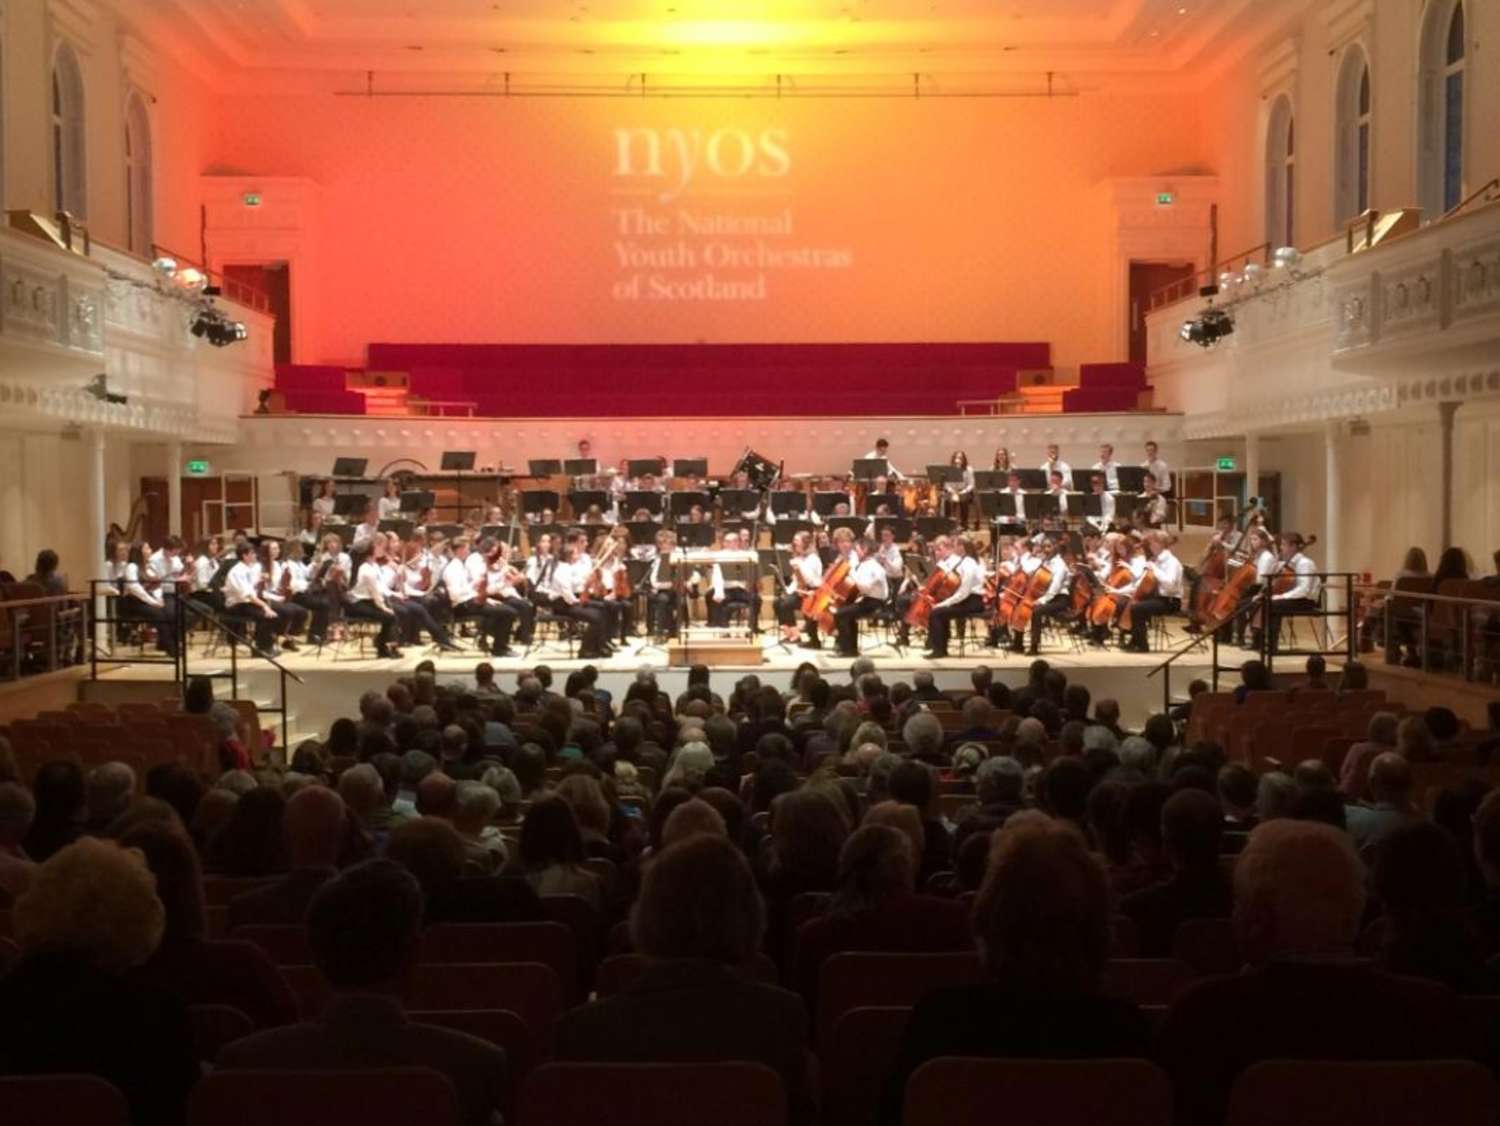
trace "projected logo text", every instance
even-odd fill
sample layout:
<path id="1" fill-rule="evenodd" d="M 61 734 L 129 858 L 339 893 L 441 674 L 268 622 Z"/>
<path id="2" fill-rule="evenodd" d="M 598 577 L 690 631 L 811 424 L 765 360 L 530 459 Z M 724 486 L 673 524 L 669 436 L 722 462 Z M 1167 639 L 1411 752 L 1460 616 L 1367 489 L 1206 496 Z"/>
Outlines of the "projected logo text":
<path id="1" fill-rule="evenodd" d="M 671 202 L 704 176 L 731 181 L 751 179 L 777 180 L 790 172 L 791 161 L 786 130 L 768 127 L 757 134 L 731 126 L 712 130 L 672 128 L 661 129 L 638 127 L 614 129 L 614 177 L 649 182 L 660 203 Z"/>

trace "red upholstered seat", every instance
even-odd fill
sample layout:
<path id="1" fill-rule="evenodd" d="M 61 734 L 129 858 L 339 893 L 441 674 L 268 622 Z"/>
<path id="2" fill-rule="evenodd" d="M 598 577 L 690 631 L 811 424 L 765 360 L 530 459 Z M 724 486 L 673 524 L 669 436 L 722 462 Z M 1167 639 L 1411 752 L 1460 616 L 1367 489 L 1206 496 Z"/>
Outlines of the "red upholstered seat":
<path id="1" fill-rule="evenodd" d="M 207 1075 L 192 1092 L 189 1105 L 189 1126 L 323 1126 L 337 1122 L 379 1123 L 383 1126 L 458 1126 L 460 1115 L 457 1097 L 447 1077 L 425 1068 L 390 1068 L 364 1071 L 298 1071 L 220 1070 Z"/>
<path id="2" fill-rule="evenodd" d="M 1018 1060 L 951 1058 L 934 1059 L 919 1067 L 907 1084 L 903 1122 L 908 1126 L 988 1126 L 1002 1119 L 998 1108 L 1003 1108 L 1003 1120 L 1035 1126 L 1077 1126 L 1082 1123 L 1109 1123 L 1113 1126 L 1168 1126 L 1172 1119 L 1172 1093 L 1169 1079 L 1161 1069 L 1144 1060 Z"/>
<path id="3" fill-rule="evenodd" d="M 553 1063 L 535 1070 L 521 1093 L 519 1119 L 522 1124 L 607 1124 L 614 1126 L 766 1126 L 786 1121 L 786 1101 L 780 1078 L 763 1064 L 744 1062 L 702 1064 L 623 1064 Z"/>
<path id="4" fill-rule="evenodd" d="M 9 1124 L 56 1123 L 68 1126 L 130 1126 L 129 1108 L 122 1093 L 109 1082 L 92 1075 L 49 1075 L 0 1078 L 0 1119 Z"/>
<path id="5" fill-rule="evenodd" d="M 1500 1108 L 1495 1081 L 1488 1069 L 1471 1061 L 1368 1062 L 1273 1060 L 1255 1064 L 1238 1075 L 1230 1096 L 1226 1126 L 1281 1126 L 1286 1122 L 1304 1126 L 1341 1126 L 1356 1122 L 1377 1122 L 1384 1126 L 1493 1126 Z"/>

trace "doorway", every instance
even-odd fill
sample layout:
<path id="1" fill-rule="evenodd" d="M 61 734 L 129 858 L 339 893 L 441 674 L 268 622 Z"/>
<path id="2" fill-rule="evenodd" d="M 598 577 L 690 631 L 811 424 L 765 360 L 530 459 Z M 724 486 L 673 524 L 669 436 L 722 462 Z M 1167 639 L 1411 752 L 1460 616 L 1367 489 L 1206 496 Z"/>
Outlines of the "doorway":
<path id="1" fill-rule="evenodd" d="M 1149 309 L 1150 295 L 1166 286 L 1189 279 L 1195 274 L 1193 262 L 1153 262 L 1131 261 L 1129 265 L 1128 342 L 1128 358 L 1132 363 L 1146 364 L 1147 353 L 1145 316 Z"/>
<path id="2" fill-rule="evenodd" d="M 223 266 L 223 275 L 231 282 L 245 285 L 265 294 L 269 300 L 271 313 L 275 319 L 273 339 L 273 357 L 276 364 L 292 363 L 291 329 L 290 272 L 288 261 L 279 261 L 259 264 L 233 264 Z"/>

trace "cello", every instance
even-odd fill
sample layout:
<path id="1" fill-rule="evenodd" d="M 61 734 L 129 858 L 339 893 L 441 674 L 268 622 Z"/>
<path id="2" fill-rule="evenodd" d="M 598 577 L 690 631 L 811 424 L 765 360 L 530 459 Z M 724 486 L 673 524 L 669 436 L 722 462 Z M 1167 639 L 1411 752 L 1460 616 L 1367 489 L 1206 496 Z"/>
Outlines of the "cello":
<path id="1" fill-rule="evenodd" d="M 1014 634 L 1024 632 L 1030 625 L 1035 605 L 1046 592 L 1052 583 L 1053 575 L 1050 565 L 1044 562 L 1031 576 L 1026 586 L 1025 593 L 1010 615 L 1009 627 Z"/>
<path id="2" fill-rule="evenodd" d="M 931 613 L 936 604 L 953 595 L 959 588 L 961 581 L 956 571 L 946 571 L 938 567 L 922 585 L 906 614 L 904 620 L 908 626 L 923 628 L 928 626 Z"/>
<path id="3" fill-rule="evenodd" d="M 825 574 L 819 587 L 807 595 L 802 602 L 801 611 L 804 617 L 815 622 L 826 632 L 831 632 L 834 627 L 833 612 L 849 599 L 856 588 L 852 577 L 852 567 L 847 555 L 841 554 Z"/>
<path id="4" fill-rule="evenodd" d="M 1119 623 L 1120 630 L 1128 633 L 1132 628 L 1132 616 L 1131 609 L 1133 605 L 1154 595 L 1159 587 L 1156 572 L 1148 566 L 1139 579 L 1135 588 L 1120 614 Z"/>

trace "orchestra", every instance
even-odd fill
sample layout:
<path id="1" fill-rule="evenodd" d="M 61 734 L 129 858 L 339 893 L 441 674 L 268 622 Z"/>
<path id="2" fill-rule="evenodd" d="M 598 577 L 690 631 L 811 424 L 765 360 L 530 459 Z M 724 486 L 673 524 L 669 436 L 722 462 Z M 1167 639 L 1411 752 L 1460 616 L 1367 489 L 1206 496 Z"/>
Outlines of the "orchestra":
<path id="1" fill-rule="evenodd" d="M 457 651 L 467 635 L 496 658 L 535 646 L 539 615 L 567 625 L 583 659 L 601 659 L 641 638 L 656 644 L 682 637 L 686 627 L 759 634 L 763 604 L 782 646 L 820 649 L 831 632 L 837 657 L 859 655 L 866 618 L 890 627 L 883 642 L 903 651 L 924 633 L 927 658 L 947 658 L 955 629 L 977 619 L 979 639 L 964 629 L 966 645 L 1035 655 L 1049 638 L 1131 652 L 1149 652 L 1153 620 L 1180 615 L 1185 632 L 1255 646 L 1288 615 L 1318 613 L 1320 584 L 1307 539 L 1289 530 L 1273 541 L 1258 506 L 1238 519 L 1222 514 L 1195 566 L 1177 558 L 1177 481 L 1155 442 L 1146 442 L 1141 463 L 1123 464 L 1106 442 L 1089 468 L 1075 472 L 1054 442 L 1037 470 L 1025 468 L 1005 446 L 994 450 L 991 469 L 977 474 L 963 449 L 922 473 L 903 473 L 893 464 L 891 442 L 881 437 L 847 475 L 794 475 L 750 450 L 728 475 L 704 475 L 703 460 L 625 459 L 601 469 L 582 440 L 565 476 L 496 474 L 484 496 L 446 503 L 438 477 L 407 474 L 379 480 L 321 478 L 304 485 L 303 506 L 288 540 L 212 537 L 190 553 L 174 538 L 132 562 L 128 545 L 110 569 L 136 616 L 160 622 L 174 593 L 251 626 L 262 648 L 338 640 L 344 618 L 378 622 L 377 650 L 384 658 L 427 635 L 438 651 Z"/>

